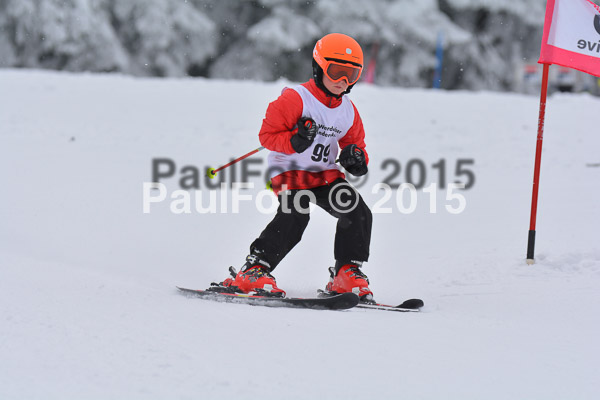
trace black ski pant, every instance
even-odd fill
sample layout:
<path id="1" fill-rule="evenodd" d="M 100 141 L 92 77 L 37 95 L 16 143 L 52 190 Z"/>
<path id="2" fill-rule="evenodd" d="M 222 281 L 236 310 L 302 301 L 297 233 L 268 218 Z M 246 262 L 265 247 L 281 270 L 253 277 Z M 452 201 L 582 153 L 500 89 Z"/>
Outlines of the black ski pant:
<path id="1" fill-rule="evenodd" d="M 372 225 L 372 213 L 358 192 L 345 180 L 340 178 L 330 184 L 309 189 L 300 189 L 283 191 L 278 195 L 279 205 L 276 215 L 250 247 L 251 254 L 254 249 L 264 252 L 262 256 L 270 265 L 273 270 L 301 239 L 310 219 L 309 202 L 314 203 L 338 219 L 334 247 L 334 256 L 338 263 L 360 262 L 368 260 Z"/>

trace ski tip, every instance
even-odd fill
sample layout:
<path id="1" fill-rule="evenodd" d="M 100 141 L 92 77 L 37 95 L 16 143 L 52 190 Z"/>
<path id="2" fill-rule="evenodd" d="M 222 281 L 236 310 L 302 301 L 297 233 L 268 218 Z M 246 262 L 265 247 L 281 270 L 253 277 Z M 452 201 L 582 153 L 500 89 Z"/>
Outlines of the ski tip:
<path id="1" fill-rule="evenodd" d="M 401 308 L 418 310 L 424 306 L 424 304 L 423 300 L 419 299 L 410 299 L 405 301 L 401 304 L 395 307 L 397 308 Z"/>
<path id="2" fill-rule="evenodd" d="M 360 302 L 360 297 L 356 294 L 352 292 L 339 293 L 333 294 L 325 291 L 321 289 L 317 289 L 317 298 L 324 299 L 336 298 L 339 303 L 339 309 L 348 309 L 357 306 Z"/>
<path id="3" fill-rule="evenodd" d="M 338 298 L 341 306 L 340 309 L 345 309 L 354 307 L 359 304 L 360 300 L 359 296 L 354 293 L 350 292 L 346 292 L 348 293 L 342 293 L 335 296 L 333 296 Z"/>

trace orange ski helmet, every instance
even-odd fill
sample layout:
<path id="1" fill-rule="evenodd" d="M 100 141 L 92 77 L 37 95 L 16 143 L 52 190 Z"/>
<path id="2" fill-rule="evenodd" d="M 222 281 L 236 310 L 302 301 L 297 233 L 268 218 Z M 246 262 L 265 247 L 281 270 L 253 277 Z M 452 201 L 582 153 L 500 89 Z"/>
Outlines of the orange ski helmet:
<path id="1" fill-rule="evenodd" d="M 313 59 L 327 77 L 335 82 L 345 79 L 349 85 L 355 84 L 360 77 L 363 66 L 363 53 L 359 44 L 352 37 L 339 33 L 331 33 L 320 39 L 316 44 L 313 51 Z"/>

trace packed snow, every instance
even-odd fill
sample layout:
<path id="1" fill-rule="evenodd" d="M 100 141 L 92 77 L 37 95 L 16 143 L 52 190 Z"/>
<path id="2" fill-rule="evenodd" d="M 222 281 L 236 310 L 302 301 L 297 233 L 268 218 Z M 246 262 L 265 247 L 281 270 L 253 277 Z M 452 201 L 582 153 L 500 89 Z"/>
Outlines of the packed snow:
<path id="1" fill-rule="evenodd" d="M 191 299 L 177 293 L 176 285 L 201 289 L 226 277 L 228 266 L 241 267 L 251 242 L 273 216 L 258 209 L 257 197 L 267 209 L 274 196 L 263 193 L 266 150 L 252 157 L 245 167 L 262 175 L 247 178 L 255 187 L 240 192 L 239 212 L 234 213 L 233 188 L 214 191 L 219 202 L 216 214 L 198 212 L 195 200 L 208 207 L 211 191 L 203 176 L 206 167 L 216 167 L 259 146 L 257 134 L 267 106 L 290 81 L 267 83 L 194 79 L 145 79 L 120 76 L 1 70 L 0 75 L 0 153 L 3 189 L 0 205 L 0 399 L 298 399 L 321 398 L 372 399 L 599 399 L 600 322 L 599 147 L 596 116 L 600 100 L 589 95 L 555 94 L 548 98 L 541 177 L 535 265 L 525 263 L 539 103 L 537 96 L 386 88 L 358 84 L 351 95 L 363 118 L 370 161 L 370 174 L 356 185 L 374 212 L 371 258 L 364 268 L 378 302 L 393 304 L 417 296 L 427 303 L 422 312 L 406 314 L 370 310 L 326 311 L 264 308 Z M 333 260 L 334 218 L 317 208 L 302 241 L 274 271 L 279 285 L 291 296 L 311 297 L 326 283 Z M 148 204 L 150 213 L 143 213 L 144 197 L 156 200 L 160 190 L 144 190 L 144 182 L 151 182 L 153 160 L 168 159 L 176 164 L 174 177 L 159 179 L 167 193 L 165 201 Z M 377 183 L 400 184 L 409 180 L 419 186 L 411 203 L 411 188 L 373 190 Z M 199 170 L 199 190 L 176 191 L 193 181 L 193 169 Z M 226 184 L 243 173 L 240 164 L 222 175 Z M 447 189 L 454 182 L 470 183 L 466 190 Z"/>

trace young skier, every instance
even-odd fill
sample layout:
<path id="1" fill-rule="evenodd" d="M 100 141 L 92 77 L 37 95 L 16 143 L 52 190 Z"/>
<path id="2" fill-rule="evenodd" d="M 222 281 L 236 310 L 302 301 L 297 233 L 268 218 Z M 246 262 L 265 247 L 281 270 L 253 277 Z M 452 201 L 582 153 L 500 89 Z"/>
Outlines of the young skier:
<path id="1" fill-rule="evenodd" d="M 367 173 L 368 156 L 365 149 L 363 124 L 357 109 L 347 96 L 360 77 L 363 65 L 363 54 L 360 45 L 352 38 L 343 34 L 333 33 L 325 36 L 316 43 L 313 52 L 313 79 L 292 88 L 285 88 L 279 98 L 269 104 L 259 135 L 260 143 L 271 152 L 268 157 L 272 186 L 280 204 L 275 217 L 252 244 L 245 263 L 235 277 L 227 279 L 219 285 L 232 291 L 282 297 L 286 294 L 278 287 L 271 273 L 292 248 L 299 242 L 309 221 L 309 202 L 313 202 L 338 219 L 335 240 L 335 267 L 330 269 L 331 278 L 326 287 L 326 291 L 338 293 L 354 292 L 365 302 L 373 302 L 373 297 L 367 277 L 360 269 L 362 263 L 368 260 L 371 232 L 372 214 L 360 195 L 345 179 L 336 162 L 340 147 L 339 162 L 349 174 L 361 176 Z"/>

